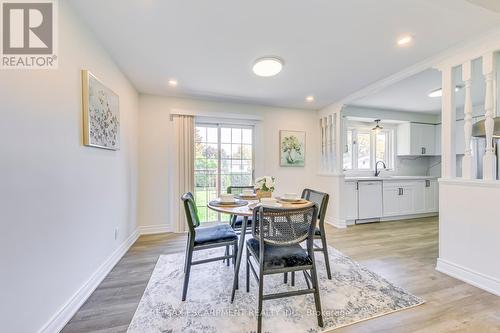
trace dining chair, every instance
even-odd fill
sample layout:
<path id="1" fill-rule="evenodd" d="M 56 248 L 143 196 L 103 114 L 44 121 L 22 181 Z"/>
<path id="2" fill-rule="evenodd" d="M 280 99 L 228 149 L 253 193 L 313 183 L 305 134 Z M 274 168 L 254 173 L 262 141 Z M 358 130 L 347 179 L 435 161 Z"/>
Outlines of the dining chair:
<path id="1" fill-rule="evenodd" d="M 230 223 L 233 228 L 234 229 L 238 232 L 240 231 L 242 224 L 243 220 L 242 216 L 231 215 L 230 218 Z M 228 186 L 227 189 L 227 193 L 230 194 L 234 194 L 238 195 L 241 194 L 244 189 L 250 189 L 254 190 L 254 186 Z M 247 223 L 247 229 L 248 231 L 251 226 L 251 218 L 248 218 Z"/>
<path id="2" fill-rule="evenodd" d="M 183 202 L 188 226 L 188 236 L 186 248 L 186 253 L 184 267 L 184 280 L 182 296 L 182 301 L 185 301 L 190 277 L 191 266 L 221 260 L 227 259 L 228 265 L 231 258 L 235 264 L 238 251 L 238 237 L 229 224 L 221 224 L 205 227 L 200 227 L 200 222 L 198 212 L 192 192 L 187 192 L 181 198 Z M 193 261 L 193 252 L 197 251 L 210 249 L 218 247 L 226 247 L 226 254 L 222 256 Z M 231 245 L 233 246 L 233 253 L 230 255 L 228 250 Z"/>
<path id="3" fill-rule="evenodd" d="M 306 188 L 302 192 L 301 198 L 313 202 L 317 205 L 318 209 L 318 214 L 317 219 L 318 223 L 315 229 L 314 236 L 315 239 L 321 239 L 321 247 L 315 244 L 314 245 L 314 251 L 323 252 L 327 274 L 328 279 L 331 280 L 332 279 L 329 259 L 328 252 L 328 247 L 326 239 L 325 222 L 326 213 L 329 200 L 329 194 L 322 192 Z"/>
<path id="4" fill-rule="evenodd" d="M 246 271 L 246 292 L 250 290 L 249 276 L 251 271 L 258 283 L 258 333 L 262 332 L 262 309 L 264 300 L 303 295 L 312 293 L 314 296 L 318 325 L 323 328 L 323 321 L 313 245 L 317 214 L 316 204 L 311 203 L 304 207 L 291 209 L 283 208 L 274 208 L 260 207 L 255 209 L 253 213 L 252 238 L 246 241 L 247 252 Z M 279 273 L 302 271 L 307 285 L 307 289 L 267 294 L 263 294 L 264 276 Z M 307 249 L 301 248 L 300 242 L 307 241 Z M 258 266 L 258 275 L 251 258 Z"/>
<path id="5" fill-rule="evenodd" d="M 322 192 L 306 188 L 302 192 L 301 198 L 315 203 L 318 208 L 317 225 L 315 229 L 314 236 L 315 239 L 321 239 L 321 247 L 314 243 L 314 251 L 318 251 L 323 252 L 327 274 L 328 279 L 331 280 L 332 279 L 328 252 L 328 244 L 327 246 L 325 227 L 324 225 L 325 221 L 326 212 L 329 200 L 329 194 Z M 293 271 L 291 274 L 291 285 L 294 286 L 295 284 L 295 274 Z M 286 272 L 284 275 L 284 283 L 287 283 L 288 275 Z"/>

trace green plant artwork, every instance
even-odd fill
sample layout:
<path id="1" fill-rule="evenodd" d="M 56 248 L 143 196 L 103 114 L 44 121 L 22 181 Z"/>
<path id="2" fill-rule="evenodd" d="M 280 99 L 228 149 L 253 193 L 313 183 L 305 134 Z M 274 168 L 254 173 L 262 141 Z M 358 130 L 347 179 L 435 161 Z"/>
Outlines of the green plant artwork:
<path id="1" fill-rule="evenodd" d="M 280 133 L 280 165 L 283 166 L 304 167 L 305 163 L 305 132 L 301 131 L 293 131 L 282 130 Z"/>

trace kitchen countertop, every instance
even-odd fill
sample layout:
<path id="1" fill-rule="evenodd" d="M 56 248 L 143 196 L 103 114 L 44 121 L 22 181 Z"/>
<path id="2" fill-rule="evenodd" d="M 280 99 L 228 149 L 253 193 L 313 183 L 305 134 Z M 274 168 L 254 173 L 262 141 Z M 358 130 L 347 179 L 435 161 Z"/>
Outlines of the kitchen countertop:
<path id="1" fill-rule="evenodd" d="M 345 181 L 372 181 L 376 180 L 385 181 L 418 180 L 432 179 L 436 179 L 439 177 L 433 176 L 381 176 L 377 177 L 373 176 L 346 176 L 348 177 L 344 177 Z"/>

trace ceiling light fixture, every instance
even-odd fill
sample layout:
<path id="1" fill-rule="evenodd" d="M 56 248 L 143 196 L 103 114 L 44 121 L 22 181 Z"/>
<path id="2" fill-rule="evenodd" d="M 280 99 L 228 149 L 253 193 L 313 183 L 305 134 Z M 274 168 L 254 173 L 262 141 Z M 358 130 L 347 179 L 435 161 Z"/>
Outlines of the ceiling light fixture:
<path id="1" fill-rule="evenodd" d="M 178 81 L 174 79 L 170 79 L 168 82 L 169 86 L 174 87 L 176 87 L 178 85 Z"/>
<path id="2" fill-rule="evenodd" d="M 307 96 L 306 99 L 307 102 L 313 102 L 315 100 L 314 96 L 310 95 L 311 96 Z"/>
<path id="3" fill-rule="evenodd" d="M 442 97 L 442 88 L 438 88 L 428 93 L 428 97 L 434 98 L 441 97 Z M 462 86 L 456 86 L 455 88 L 455 92 L 457 92 L 464 87 Z"/>
<path id="4" fill-rule="evenodd" d="M 281 71 L 283 67 L 283 62 L 280 58 L 274 57 L 263 57 L 256 60 L 253 67 L 253 72 L 257 75 L 263 77 L 269 77 L 277 75 Z"/>
<path id="5" fill-rule="evenodd" d="M 408 36 L 404 36 L 399 39 L 398 40 L 397 42 L 398 46 L 406 46 L 410 44 L 413 40 L 413 37 L 410 35 L 406 35 Z"/>
<path id="6" fill-rule="evenodd" d="M 376 125 L 374 128 L 371 129 L 377 133 L 384 128 L 378 124 L 382 121 L 380 119 L 376 119 L 375 121 Z"/>

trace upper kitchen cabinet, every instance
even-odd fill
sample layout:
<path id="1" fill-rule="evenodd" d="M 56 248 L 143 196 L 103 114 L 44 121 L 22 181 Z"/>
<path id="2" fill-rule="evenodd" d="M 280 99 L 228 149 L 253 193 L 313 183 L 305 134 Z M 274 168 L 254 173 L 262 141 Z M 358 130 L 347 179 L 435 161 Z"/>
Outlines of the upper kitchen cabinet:
<path id="1" fill-rule="evenodd" d="M 456 154 L 461 155 L 465 153 L 465 141 L 464 124 L 464 120 L 456 120 L 455 130 Z M 436 155 L 441 155 L 441 124 L 437 124 L 439 125 L 435 125 L 436 129 L 435 143 L 436 151 L 435 149 Z"/>
<path id="2" fill-rule="evenodd" d="M 432 156 L 436 155 L 436 126 L 431 124 L 411 123 L 406 123 L 398 125 L 397 136 L 397 155 L 404 156 L 404 155 L 411 156 L 415 156 L 419 155 L 424 156 Z"/>

